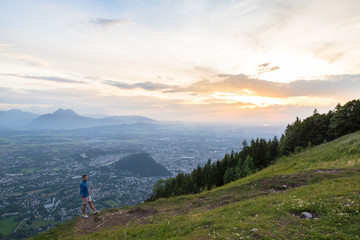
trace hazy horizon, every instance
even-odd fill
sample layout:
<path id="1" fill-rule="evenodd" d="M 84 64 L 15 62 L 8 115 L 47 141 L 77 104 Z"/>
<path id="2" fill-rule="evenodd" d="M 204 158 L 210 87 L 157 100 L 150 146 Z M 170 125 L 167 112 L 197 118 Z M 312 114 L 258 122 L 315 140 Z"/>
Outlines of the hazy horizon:
<path id="1" fill-rule="evenodd" d="M 115 1 L 110 0 L 96 1 L 0 1 L 0 110 L 19 109 L 40 114 L 53 112 L 59 108 L 70 109 L 84 116 L 140 115 L 160 121 L 204 122 L 216 122 L 246 124 L 282 124 L 292 122 L 296 116 L 303 118 L 310 116 L 316 107 L 321 114 L 331 110 L 339 103 L 343 104 L 350 100 L 359 98 L 360 80 L 360 16 L 360 2 L 355 0 L 343 1 L 336 0 L 324 1 L 253 1 L 249 0 L 237 1 Z"/>

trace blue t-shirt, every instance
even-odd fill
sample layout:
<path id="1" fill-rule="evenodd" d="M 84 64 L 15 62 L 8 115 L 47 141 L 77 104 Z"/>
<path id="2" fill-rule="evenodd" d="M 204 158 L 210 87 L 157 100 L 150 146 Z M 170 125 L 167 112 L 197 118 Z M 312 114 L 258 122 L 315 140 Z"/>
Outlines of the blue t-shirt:
<path id="1" fill-rule="evenodd" d="M 80 195 L 86 197 L 84 198 L 89 197 L 88 184 L 84 181 L 82 181 L 80 185 Z"/>

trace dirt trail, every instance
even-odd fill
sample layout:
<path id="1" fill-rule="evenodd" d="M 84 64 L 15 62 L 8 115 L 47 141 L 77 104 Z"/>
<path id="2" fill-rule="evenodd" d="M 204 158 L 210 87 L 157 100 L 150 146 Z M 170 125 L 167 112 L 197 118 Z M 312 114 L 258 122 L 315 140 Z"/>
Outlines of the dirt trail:
<path id="1" fill-rule="evenodd" d="M 211 192 L 199 196 L 194 200 L 186 200 L 178 205 L 161 205 L 154 207 L 146 206 L 136 207 L 129 209 L 115 209 L 107 211 L 98 215 L 91 213 L 87 219 L 79 217 L 75 225 L 75 231 L 80 235 L 105 229 L 120 225 L 126 225 L 132 222 L 139 224 L 147 224 L 149 218 L 166 212 L 171 216 L 182 215 L 197 209 L 204 209 L 209 210 L 229 204 L 258 196 L 263 196 L 271 193 L 284 191 L 291 188 L 300 187 L 322 179 L 326 175 L 329 177 L 339 177 L 345 174 L 349 174 L 355 170 L 335 169 L 318 169 L 313 171 L 301 172 L 291 175 L 279 175 L 270 177 L 266 177 L 248 184 L 238 186 L 227 189 L 223 192 L 220 190 L 221 195 L 215 199 Z"/>
<path id="2" fill-rule="evenodd" d="M 133 221 L 140 223 L 146 223 L 146 218 L 150 216 L 155 215 L 158 211 L 154 208 L 149 209 L 144 209 L 139 207 L 129 210 L 125 210 L 123 209 L 110 211 L 103 214 L 90 214 L 88 219 L 80 218 L 75 225 L 76 230 L 80 233 L 86 233 L 96 231 L 103 229 L 108 228 L 119 225 L 126 225 Z"/>

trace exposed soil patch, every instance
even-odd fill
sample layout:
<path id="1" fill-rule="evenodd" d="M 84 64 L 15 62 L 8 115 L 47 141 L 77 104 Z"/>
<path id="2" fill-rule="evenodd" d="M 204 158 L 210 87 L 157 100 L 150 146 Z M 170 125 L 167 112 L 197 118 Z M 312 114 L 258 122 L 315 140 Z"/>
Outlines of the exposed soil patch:
<path id="1" fill-rule="evenodd" d="M 312 183 L 319 181 L 325 178 L 332 178 L 344 171 L 344 169 L 320 169 L 318 170 L 309 171 L 305 172 L 301 172 L 291 175 L 279 175 L 267 178 L 260 179 L 254 186 L 259 189 L 266 192 L 268 191 L 273 192 L 278 192 L 286 190 L 286 189 L 300 187 Z"/>
<path id="2" fill-rule="evenodd" d="M 80 233 L 86 233 L 100 230 L 101 229 L 110 228 L 119 225 L 126 225 L 135 220 L 137 223 L 144 224 L 146 223 L 146 218 L 153 215 L 157 213 L 157 210 L 154 208 L 149 209 L 145 209 L 139 207 L 129 210 L 123 210 L 123 209 L 107 212 L 104 214 L 98 214 L 100 215 L 92 214 L 88 216 L 90 217 L 86 219 L 80 217 L 75 226 L 76 230 Z"/>
<path id="3" fill-rule="evenodd" d="M 283 191 L 289 188 L 293 188 L 302 186 L 306 184 L 314 177 L 314 173 L 308 172 L 304 172 L 306 173 L 301 173 L 293 175 L 282 175 L 266 178 L 264 178 L 260 180 L 255 184 L 256 188 L 262 191 L 269 192 L 278 192 Z"/>
<path id="4" fill-rule="evenodd" d="M 200 202 L 202 202 L 206 209 L 212 209 L 224 206 L 231 203 L 240 201 L 256 197 L 267 195 L 271 193 L 281 192 L 289 189 L 303 186 L 309 184 L 314 183 L 326 178 L 333 178 L 340 177 L 339 175 L 345 171 L 345 169 L 319 169 L 305 172 L 301 172 L 291 175 L 278 175 L 270 177 L 266 177 L 256 181 L 246 184 L 230 188 L 225 190 L 221 198 L 219 198 L 214 201 L 209 197 L 209 199 L 202 197 Z M 346 175 L 352 170 L 347 170 Z"/>
<path id="5" fill-rule="evenodd" d="M 217 203 L 212 203 L 208 204 L 207 209 L 212 209 L 216 208 L 232 203 L 236 201 L 233 196 L 227 196 L 223 197 L 216 202 Z"/>
<path id="6" fill-rule="evenodd" d="M 315 172 L 315 173 L 326 174 L 338 174 L 342 172 L 344 170 L 342 169 L 320 169 Z"/>

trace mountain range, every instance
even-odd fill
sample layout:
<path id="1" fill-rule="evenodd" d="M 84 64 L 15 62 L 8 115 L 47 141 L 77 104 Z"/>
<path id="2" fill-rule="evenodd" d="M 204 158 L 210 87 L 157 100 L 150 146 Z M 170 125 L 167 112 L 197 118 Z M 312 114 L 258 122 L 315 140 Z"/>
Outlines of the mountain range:
<path id="1" fill-rule="evenodd" d="M 41 115 L 14 109 L 7 111 L 0 111 L 0 130 L 19 129 L 31 130 L 46 129 L 60 130 L 67 129 L 74 129 L 90 127 L 112 125 L 128 124 L 141 123 L 156 123 L 156 121 L 152 119 L 141 116 L 113 116 L 99 119 L 82 116 L 70 109 L 60 109 L 55 112 Z"/>
<path id="2" fill-rule="evenodd" d="M 15 129 L 23 127 L 33 120 L 40 116 L 39 115 L 34 113 L 29 112 L 25 112 L 17 109 L 10 109 L 12 110 L 4 111 L 0 111 L 0 130 L 3 129 L 3 130 L 8 129 Z"/>

